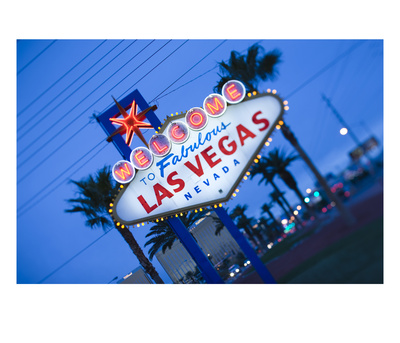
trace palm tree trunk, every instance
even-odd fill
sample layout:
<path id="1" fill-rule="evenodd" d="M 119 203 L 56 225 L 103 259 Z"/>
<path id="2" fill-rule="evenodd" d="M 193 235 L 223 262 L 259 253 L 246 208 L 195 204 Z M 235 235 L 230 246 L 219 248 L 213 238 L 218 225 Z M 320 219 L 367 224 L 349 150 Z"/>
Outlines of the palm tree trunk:
<path id="1" fill-rule="evenodd" d="M 287 201 L 276 185 L 271 179 L 270 182 L 271 186 L 272 185 L 274 189 L 281 197 L 286 206 L 289 208 L 290 213 L 293 213 L 293 210 L 290 205 Z M 300 221 L 296 216 L 294 216 L 295 218 L 296 223 L 302 228 L 303 228 L 303 226 Z M 281 206 L 288 218 L 291 218 L 292 215 L 288 213 L 284 207 L 282 206 Z"/>
<path id="2" fill-rule="evenodd" d="M 355 223 L 355 218 L 350 212 L 343 204 L 339 198 L 333 193 L 331 192 L 330 188 L 327 183 L 313 163 L 305 152 L 299 144 L 296 138 L 287 125 L 283 124 L 281 128 L 282 133 L 284 136 L 292 145 L 317 178 L 317 180 L 331 201 L 333 201 L 338 209 L 339 212 L 345 221 L 346 225 L 350 226 Z"/>
<path id="3" fill-rule="evenodd" d="M 131 232 L 128 228 L 123 229 L 117 225 L 116 228 L 121 235 L 128 244 L 134 254 L 138 259 L 140 264 L 155 282 L 157 284 L 165 284 L 161 278 L 150 261 L 147 259 L 139 245 Z"/>

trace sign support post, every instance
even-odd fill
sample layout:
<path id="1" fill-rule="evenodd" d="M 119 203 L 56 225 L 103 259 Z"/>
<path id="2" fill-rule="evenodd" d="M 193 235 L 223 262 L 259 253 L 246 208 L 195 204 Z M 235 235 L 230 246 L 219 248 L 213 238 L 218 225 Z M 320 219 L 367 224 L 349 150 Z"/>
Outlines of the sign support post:
<path id="1" fill-rule="evenodd" d="M 223 223 L 232 236 L 236 241 L 248 259 L 249 259 L 264 283 L 269 284 L 276 284 L 275 280 L 270 273 L 261 260 L 257 255 L 254 250 L 247 241 L 223 207 L 219 207 L 214 210 L 215 212 Z"/>
<path id="2" fill-rule="evenodd" d="M 206 282 L 210 284 L 223 284 L 223 281 L 211 263 L 180 219 L 175 217 L 176 218 L 168 218 L 167 221 L 170 226 L 186 249 L 198 266 Z M 108 135 L 111 135 L 115 128 L 108 119 L 120 111 L 115 104 L 109 109 L 98 117 L 97 120 Z M 121 106 L 125 107 L 129 105 L 130 99 L 134 98 L 139 108 L 144 109 L 148 108 L 149 106 L 137 89 L 120 101 Z M 113 136 L 113 141 L 118 150 L 125 159 L 129 159 L 131 151 L 130 147 L 127 146 L 120 135 Z M 154 128 L 161 126 L 162 124 L 153 111 L 151 110 L 147 112 L 146 117 Z"/>

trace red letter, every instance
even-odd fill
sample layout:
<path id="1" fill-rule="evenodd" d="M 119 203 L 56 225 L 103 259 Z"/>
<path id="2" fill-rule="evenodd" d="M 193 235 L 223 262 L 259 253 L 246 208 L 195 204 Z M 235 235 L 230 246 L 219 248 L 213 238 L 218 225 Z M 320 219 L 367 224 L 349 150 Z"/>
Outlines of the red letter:
<path id="1" fill-rule="evenodd" d="M 168 149 L 168 146 L 166 145 L 161 148 L 162 147 L 159 147 L 156 141 L 153 141 L 152 144 L 160 154 L 167 149 Z"/>
<path id="2" fill-rule="evenodd" d="M 211 103 L 207 103 L 206 105 L 209 110 L 212 114 L 216 114 L 214 113 L 221 111 L 219 110 L 223 108 L 223 104 L 221 104 L 220 100 L 216 97 L 214 97 L 214 102 L 215 106 L 214 107 Z"/>
<path id="3" fill-rule="evenodd" d="M 166 197 L 170 198 L 174 195 L 170 192 L 168 190 L 158 183 L 156 183 L 153 187 L 156 197 L 158 205 L 160 206 L 162 203 L 162 199 L 164 199 Z"/>
<path id="4" fill-rule="evenodd" d="M 134 156 L 134 157 L 139 164 L 140 166 L 144 166 L 145 164 L 149 162 L 149 161 L 145 155 L 144 154 L 143 151 L 139 150 Z M 139 157 L 137 157 L 141 155 L 143 155 L 144 156 Z"/>
<path id="5" fill-rule="evenodd" d="M 241 145 L 243 146 L 244 145 L 244 141 L 249 137 L 251 138 L 255 138 L 257 136 L 245 127 L 243 125 L 239 124 L 236 128 L 237 130 Z M 242 135 L 242 133 L 245 133 L 245 135 Z"/>
<path id="6" fill-rule="evenodd" d="M 230 155 L 236 152 L 237 148 L 237 145 L 235 141 L 234 140 L 227 145 L 232 150 L 228 150 L 224 147 L 223 142 L 228 139 L 229 139 L 229 136 L 225 136 L 221 138 L 218 143 L 219 148 L 223 154 L 228 155 Z"/>
<path id="7" fill-rule="evenodd" d="M 173 189 L 175 193 L 177 193 L 184 189 L 185 185 L 185 183 L 182 179 L 178 179 L 174 180 L 173 177 L 179 174 L 175 171 L 170 174 L 169 174 L 167 178 L 167 182 L 170 186 L 179 185 L 178 188 L 174 189 Z"/>
<path id="8" fill-rule="evenodd" d="M 141 194 L 138 198 L 139 201 L 144 208 L 148 214 L 158 207 L 155 203 L 151 208 L 148 204 L 142 195 Z"/>
<path id="9" fill-rule="evenodd" d="M 116 170 L 115 169 L 115 174 L 117 174 L 122 180 L 126 180 L 125 173 L 129 176 L 131 175 L 131 172 L 126 162 L 124 165 L 124 168 L 120 167 L 120 173 Z"/>
<path id="10" fill-rule="evenodd" d="M 233 84 L 226 88 L 226 90 L 229 95 L 231 99 L 231 100 L 235 100 L 239 97 L 241 96 L 241 92 L 240 94 L 235 86 L 235 84 Z"/>
<path id="11" fill-rule="evenodd" d="M 252 118 L 253 123 L 258 124 L 264 124 L 264 126 L 263 127 L 259 129 L 259 131 L 263 131 L 267 129 L 269 126 L 269 122 L 268 120 L 264 118 L 260 119 L 257 119 L 257 116 L 263 112 L 259 111 L 255 113 Z"/>
<path id="12" fill-rule="evenodd" d="M 220 158 L 214 161 L 212 160 L 216 155 L 216 153 L 214 151 L 210 156 L 208 153 L 212 148 L 211 144 L 210 146 L 206 148 L 206 149 L 201 152 L 201 154 L 210 167 L 212 168 L 216 165 L 222 161 Z"/>
<path id="13" fill-rule="evenodd" d="M 203 170 L 199 157 L 199 155 L 196 155 L 195 157 L 197 165 L 197 167 L 195 167 L 192 163 L 188 161 L 183 164 L 186 166 L 193 172 L 198 176 L 200 177 L 204 174 Z"/>

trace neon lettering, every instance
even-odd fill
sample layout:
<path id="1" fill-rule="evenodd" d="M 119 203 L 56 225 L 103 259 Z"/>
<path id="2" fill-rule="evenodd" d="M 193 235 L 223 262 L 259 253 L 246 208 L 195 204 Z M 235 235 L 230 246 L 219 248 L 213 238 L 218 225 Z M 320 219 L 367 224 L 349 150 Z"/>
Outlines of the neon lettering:
<path id="1" fill-rule="evenodd" d="M 223 109 L 223 106 L 220 101 L 217 97 L 213 97 L 214 101 L 214 105 L 213 105 L 209 102 L 206 103 L 206 105 L 208 109 L 213 115 L 218 112 L 219 112 L 220 109 Z"/>
<path id="2" fill-rule="evenodd" d="M 203 123 L 205 119 L 204 119 L 203 115 L 197 112 L 192 113 L 189 118 L 191 124 L 196 127 L 201 126 Z M 196 121 L 195 118 L 198 118 Z"/>
<path id="3" fill-rule="evenodd" d="M 152 144 L 156 149 L 158 152 L 158 153 L 162 154 L 164 151 L 168 149 L 168 146 L 166 145 L 162 147 L 159 146 L 156 141 L 153 141 Z"/>
<path id="4" fill-rule="evenodd" d="M 226 88 L 226 90 L 230 97 L 232 101 L 233 101 L 240 97 L 242 94 L 238 92 L 237 88 L 236 88 L 235 84 L 233 84 Z"/>
<path id="5" fill-rule="evenodd" d="M 120 171 L 119 173 L 116 169 L 115 171 L 115 175 L 116 173 L 122 180 L 126 180 L 125 173 L 129 176 L 131 175 L 131 172 L 128 165 L 127 164 L 126 162 L 124 165 L 125 169 L 122 167 L 120 167 Z"/>
<path id="6" fill-rule="evenodd" d="M 143 151 L 139 150 L 134 156 L 134 157 L 139 164 L 139 165 L 143 167 L 145 165 L 149 162 L 149 161 L 145 155 Z M 144 156 L 139 157 L 137 156 L 142 155 Z"/>
<path id="7" fill-rule="evenodd" d="M 172 129 L 171 131 L 171 135 L 177 140 L 181 140 L 183 137 L 184 139 L 185 133 L 182 131 L 181 135 L 177 135 L 176 132 L 176 131 L 181 129 L 180 128 L 178 125 L 175 125 Z"/>

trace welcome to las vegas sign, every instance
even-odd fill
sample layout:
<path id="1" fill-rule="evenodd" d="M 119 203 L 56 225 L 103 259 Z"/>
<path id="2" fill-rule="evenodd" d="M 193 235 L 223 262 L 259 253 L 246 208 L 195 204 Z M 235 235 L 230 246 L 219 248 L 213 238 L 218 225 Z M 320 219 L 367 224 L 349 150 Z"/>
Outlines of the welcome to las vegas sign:
<path id="1" fill-rule="evenodd" d="M 281 119 L 286 107 L 275 91 L 254 95 L 246 95 L 244 85 L 238 81 L 233 80 L 226 83 L 222 90 L 222 95 L 212 94 L 205 98 L 202 107 L 195 107 L 183 114 L 169 118 L 149 141 L 147 147 L 142 146 L 132 150 L 129 161 L 123 160 L 116 163 L 113 168 L 113 176 L 121 185 L 121 189 L 110 211 L 115 220 L 122 224 L 129 225 L 155 220 L 195 209 L 218 205 L 230 199 L 235 190 L 249 168 L 256 159 L 257 155 Z"/>

